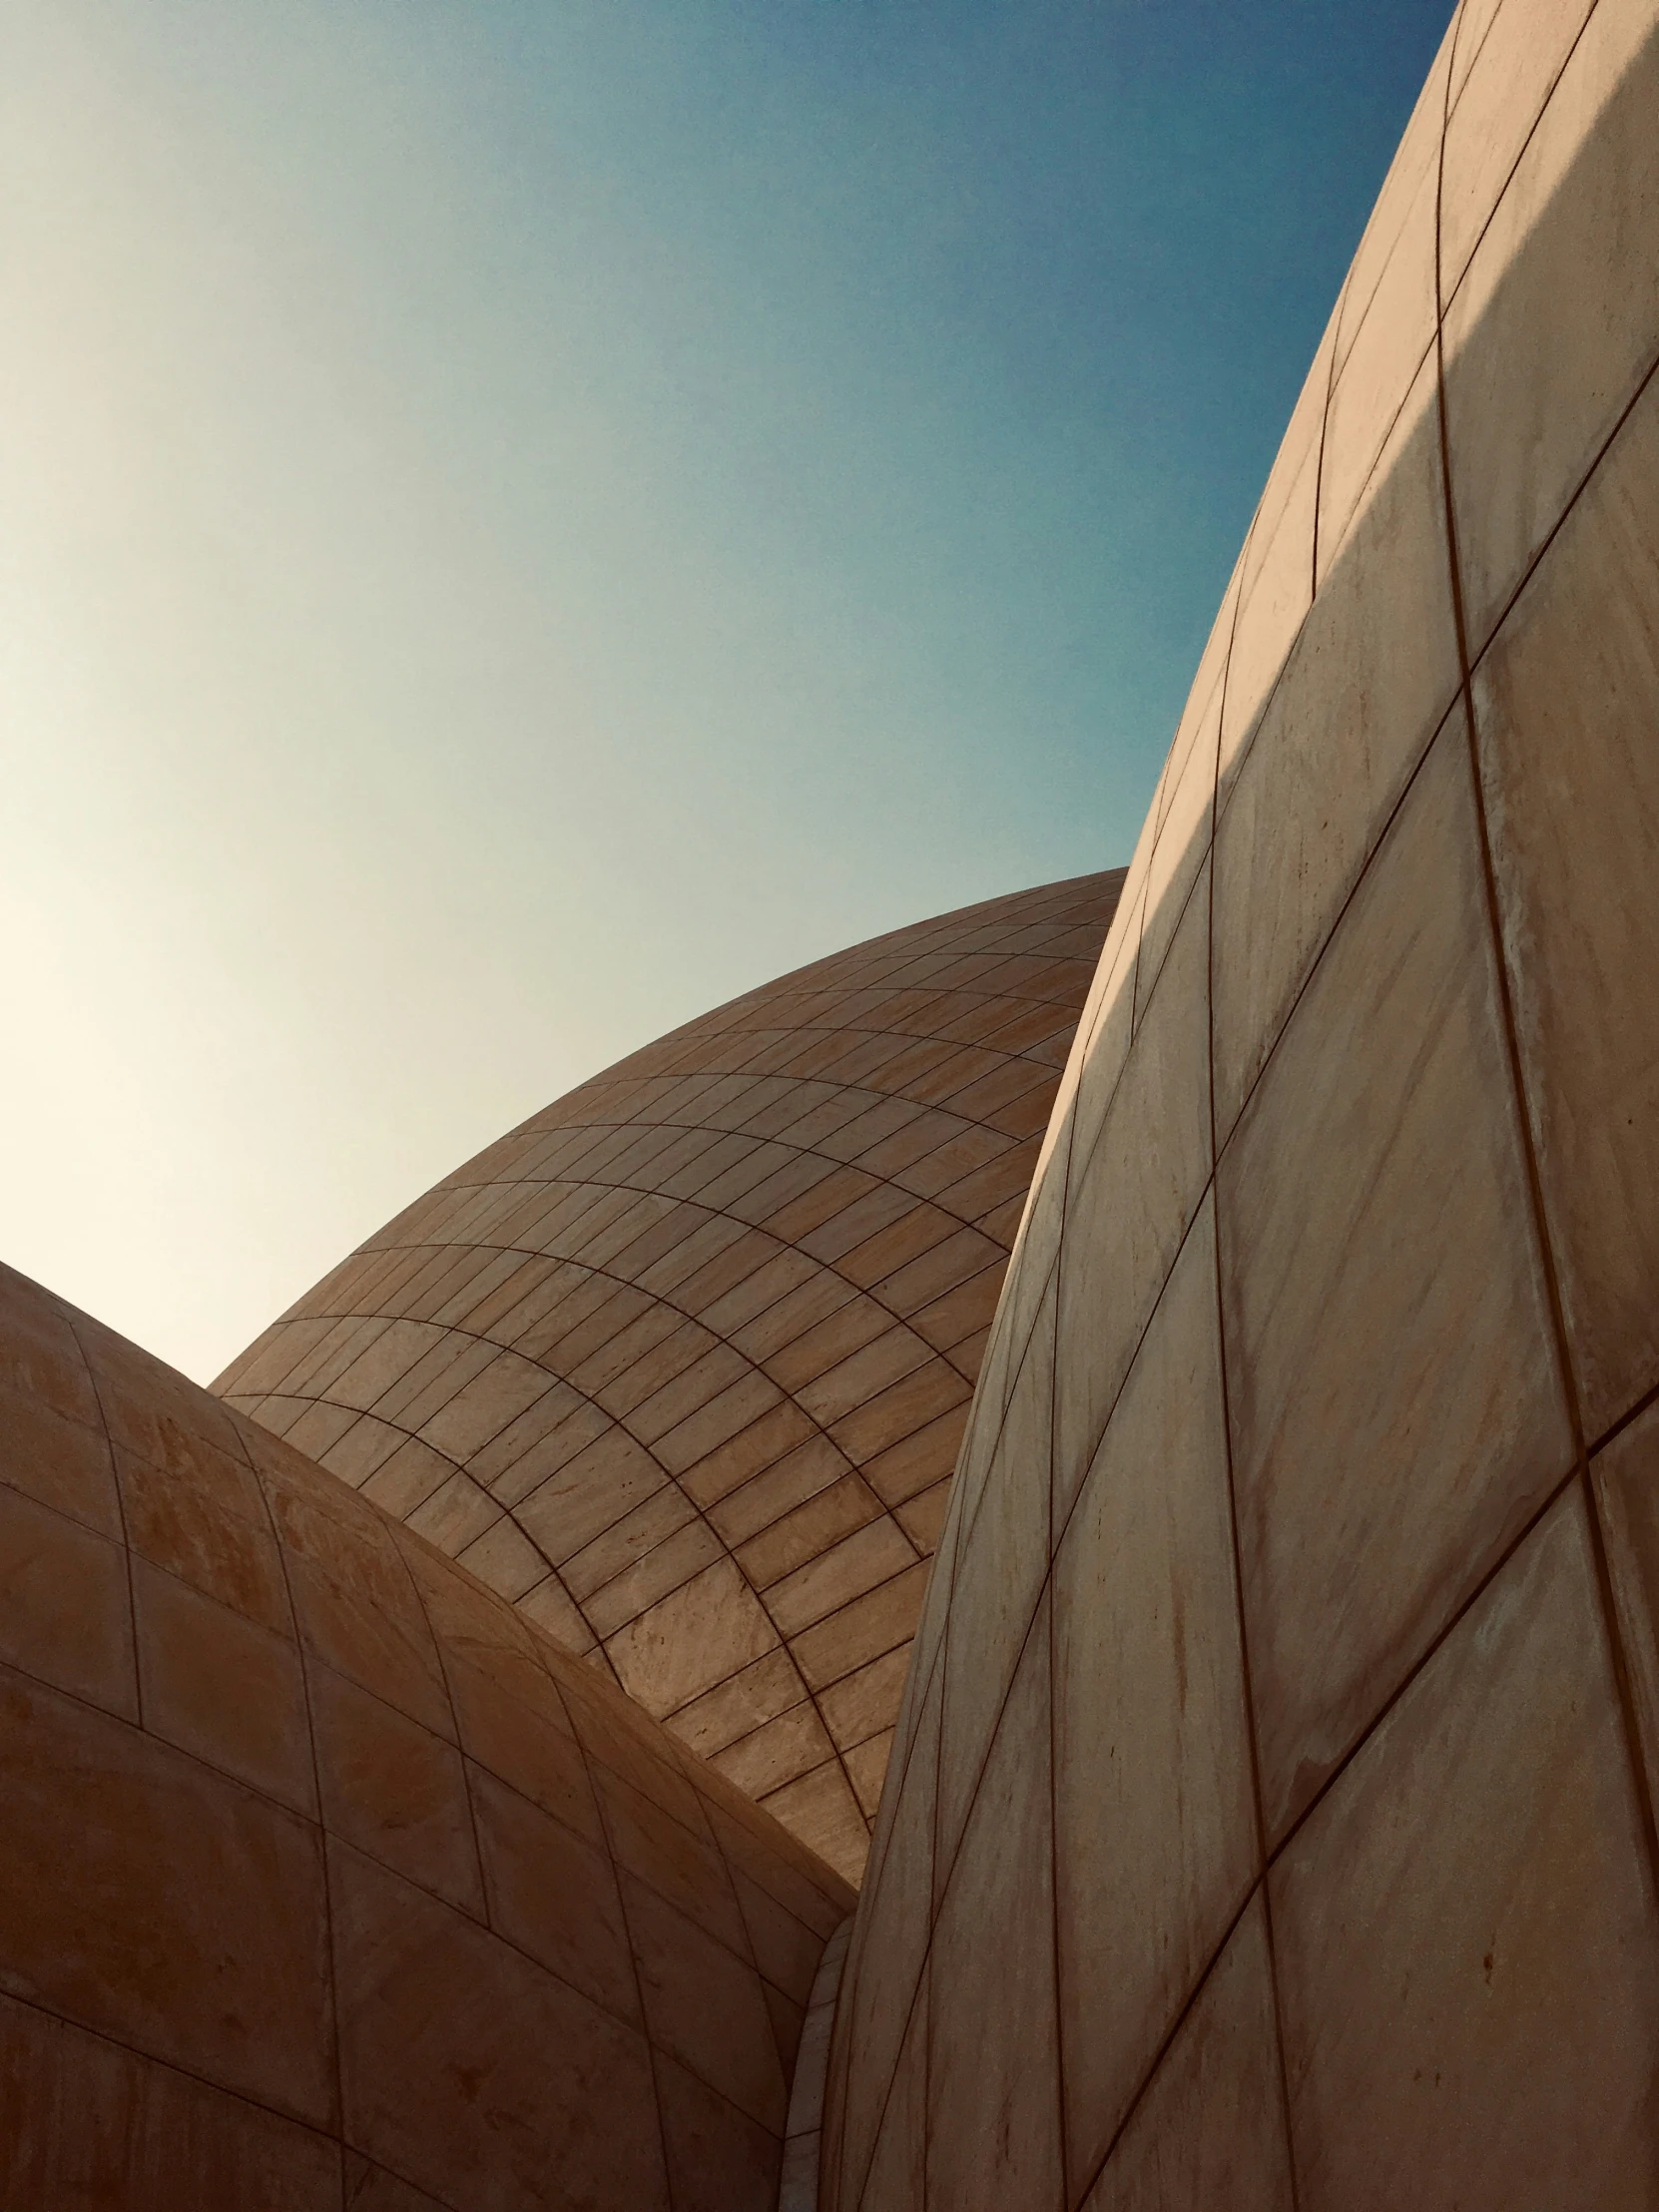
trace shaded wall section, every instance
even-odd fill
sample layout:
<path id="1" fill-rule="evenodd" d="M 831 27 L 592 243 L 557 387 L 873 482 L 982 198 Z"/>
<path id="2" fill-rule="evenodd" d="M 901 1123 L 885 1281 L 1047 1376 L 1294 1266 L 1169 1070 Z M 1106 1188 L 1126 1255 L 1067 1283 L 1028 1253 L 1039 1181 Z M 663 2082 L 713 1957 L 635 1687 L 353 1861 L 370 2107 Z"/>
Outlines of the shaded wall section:
<path id="1" fill-rule="evenodd" d="M 776 2204 L 796 2045 L 824 1946 L 852 1897 L 799 1842 L 493 1592 L 268 1432 L 19 1277 L 0 1273 L 0 2206 L 120 2205 L 132 2212 L 240 2204 L 274 2212 L 563 2207 L 768 2212 Z"/>
<path id="2" fill-rule="evenodd" d="M 448 1178 L 334 1271 L 220 1378 L 214 1388 L 431 1539 L 598 1666 L 854 1881 L 861 1870 L 912 1634 L 982 1348 L 1056 1088 L 1123 871 L 1002 897 L 881 937 L 762 988 L 673 1033 L 560 1100 Z"/>
<path id="3" fill-rule="evenodd" d="M 1320 348 L 1207 649 L 1071 1056 L 990 1342 L 914 1657 L 837 2010 L 825 2127 L 827 2207 L 1053 2208 L 1641 2208 L 1659 2203 L 1659 1952 L 1654 1808 L 1659 1762 L 1659 11 L 1650 0 L 1467 0 L 1454 17 Z"/>

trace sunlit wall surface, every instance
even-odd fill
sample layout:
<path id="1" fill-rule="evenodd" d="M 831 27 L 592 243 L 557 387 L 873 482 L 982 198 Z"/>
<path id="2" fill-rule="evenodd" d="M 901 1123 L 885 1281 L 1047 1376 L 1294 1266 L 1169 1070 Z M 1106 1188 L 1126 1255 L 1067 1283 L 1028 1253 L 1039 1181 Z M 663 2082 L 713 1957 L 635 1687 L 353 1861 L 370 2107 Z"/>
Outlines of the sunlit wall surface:
<path id="1" fill-rule="evenodd" d="M 1121 869 L 995 899 L 867 942 L 719 1008 L 573 1091 L 448 1178 L 336 1269 L 223 1376 L 214 1387 L 440 1546 L 603 1671 L 853 1880 L 862 1869 L 912 1635 L 975 1378 L 1054 1094 L 1119 888 Z"/>
<path id="2" fill-rule="evenodd" d="M 1456 13 L 1332 317 L 1203 659 L 1083 1019 L 991 1339 L 914 1656 L 837 2018 L 826 2129 L 825 2203 L 838 2211 L 931 2207 L 1651 2207 L 1659 2196 L 1659 1952 L 1654 1816 L 1659 1743 L 1659 12 L 1650 0 L 1479 0 Z"/>
<path id="3" fill-rule="evenodd" d="M 0 2170 L 5 2212 L 100 2204 L 137 2212 L 232 2206 L 274 2212 L 436 2212 L 446 2207 L 771 2211 L 779 2187 L 792 2071 L 819 1958 L 851 1894 L 779 1826 L 497 1596 L 258 1425 L 22 1278 L 0 1269 Z"/>

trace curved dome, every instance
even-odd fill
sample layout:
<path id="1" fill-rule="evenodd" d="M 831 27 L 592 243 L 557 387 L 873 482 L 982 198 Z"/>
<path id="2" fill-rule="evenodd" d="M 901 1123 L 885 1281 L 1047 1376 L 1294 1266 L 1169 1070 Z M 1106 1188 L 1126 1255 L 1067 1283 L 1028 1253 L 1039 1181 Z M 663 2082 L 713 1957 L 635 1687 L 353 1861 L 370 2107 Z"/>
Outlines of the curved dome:
<path id="1" fill-rule="evenodd" d="M 184 1378 L 12 1271 L 0 1267 L 0 2206 L 404 2211 L 445 2205 L 653 2212 L 717 2203 L 730 2212 L 775 2212 L 797 2054 L 822 1956 L 853 1898 L 827 1868 L 617 1692 L 420 1540 Z"/>
<path id="2" fill-rule="evenodd" d="M 861 1869 L 917 1611 L 986 1335 L 1072 1033 L 1122 884 L 1121 870 L 1023 891 L 887 934 L 747 994 L 623 1061 L 532 1118 L 415 1203 L 320 1283 L 219 1379 L 218 1391 L 425 1535 L 595 1664 L 845 1873 Z"/>

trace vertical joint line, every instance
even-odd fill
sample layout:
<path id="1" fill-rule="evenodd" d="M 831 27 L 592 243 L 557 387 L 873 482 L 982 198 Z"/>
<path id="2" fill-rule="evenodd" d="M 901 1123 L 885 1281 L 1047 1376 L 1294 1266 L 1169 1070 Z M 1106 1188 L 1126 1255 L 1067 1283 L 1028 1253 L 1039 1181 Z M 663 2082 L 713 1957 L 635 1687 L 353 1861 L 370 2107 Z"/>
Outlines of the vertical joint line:
<path id="1" fill-rule="evenodd" d="M 1630 1773 L 1648 1852 L 1650 1882 L 1659 1897 L 1659 1824 L 1644 1759 L 1629 1666 L 1620 1630 L 1604 1529 L 1589 1464 L 1581 1402 L 1574 1372 L 1525 1082 L 1496 882 L 1473 703 L 1469 648 L 1453 492 L 1445 364 L 1442 243 L 1445 148 L 1457 36 L 1455 28 L 1447 72 L 1435 196 L 1435 353 L 1437 410 L 1447 554 L 1467 758 L 1487 919 L 1514 1110 L 1525 1173 L 1534 1238 L 1545 1285 L 1554 1354 L 1568 1419 L 1589 1534 L 1603 1628 Z"/>

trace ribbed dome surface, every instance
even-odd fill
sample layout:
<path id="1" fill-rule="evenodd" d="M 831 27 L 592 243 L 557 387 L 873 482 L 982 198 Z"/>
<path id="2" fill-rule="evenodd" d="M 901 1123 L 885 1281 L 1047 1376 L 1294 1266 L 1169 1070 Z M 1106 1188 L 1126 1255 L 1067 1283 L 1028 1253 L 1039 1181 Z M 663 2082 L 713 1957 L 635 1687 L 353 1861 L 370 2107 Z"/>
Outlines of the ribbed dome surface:
<path id="1" fill-rule="evenodd" d="M 1006 896 L 888 934 L 751 992 L 625 1060 L 540 1113 L 421 1198 L 322 1281 L 219 1379 L 220 1392 L 435 1542 L 596 1664 L 846 1874 L 861 1869 L 917 1613 L 980 1357 L 1058 1080 L 1123 878 L 1120 870 Z"/>

